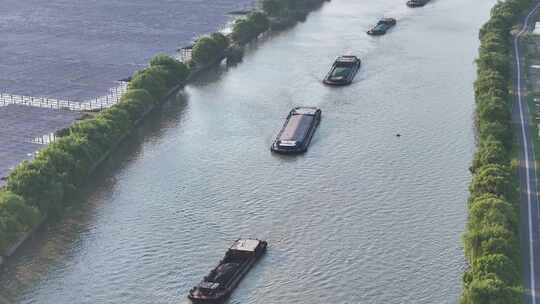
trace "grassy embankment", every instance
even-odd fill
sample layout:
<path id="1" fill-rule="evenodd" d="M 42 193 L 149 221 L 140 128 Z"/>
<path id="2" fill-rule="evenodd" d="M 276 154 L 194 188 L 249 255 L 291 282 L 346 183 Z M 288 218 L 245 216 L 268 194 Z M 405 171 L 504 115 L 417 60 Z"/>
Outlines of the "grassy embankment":
<path id="1" fill-rule="evenodd" d="M 531 4 L 532 0 L 506 0 L 496 4 L 491 13 L 489 21 L 481 28 L 479 37 L 481 42 L 477 64 L 477 79 L 475 83 L 476 115 L 476 126 L 478 137 L 478 148 L 475 154 L 471 170 L 473 177 L 470 187 L 470 196 L 468 202 L 468 220 L 463 238 L 465 254 L 470 267 L 463 276 L 464 289 L 461 299 L 461 304 L 503 304 L 521 303 L 523 299 L 523 291 L 521 279 L 521 261 L 519 235 L 519 200 L 517 168 L 517 142 L 513 132 L 511 113 L 514 97 L 511 92 L 512 80 L 512 63 L 511 29 L 526 8 Z"/>
<path id="2" fill-rule="evenodd" d="M 92 174 L 97 166 L 102 162 L 151 110 L 165 102 L 168 96 L 180 89 L 193 71 L 218 63 L 225 57 L 233 57 L 237 60 L 241 59 L 242 47 L 255 39 L 262 33 L 270 29 L 282 29 L 304 19 L 308 11 L 316 8 L 326 0 L 263 0 L 262 11 L 252 12 L 234 22 L 231 35 L 227 36 L 217 33 L 199 38 L 193 49 L 192 60 L 186 65 L 166 55 L 156 55 L 150 62 L 148 67 L 135 73 L 128 86 L 128 90 L 122 97 L 119 103 L 71 126 L 58 134 L 57 140 L 39 151 L 32 160 L 22 162 L 8 175 L 6 186 L 0 190 L 0 255 L 4 255 L 39 223 L 45 218 L 58 217 L 69 205 L 70 200 Z"/>

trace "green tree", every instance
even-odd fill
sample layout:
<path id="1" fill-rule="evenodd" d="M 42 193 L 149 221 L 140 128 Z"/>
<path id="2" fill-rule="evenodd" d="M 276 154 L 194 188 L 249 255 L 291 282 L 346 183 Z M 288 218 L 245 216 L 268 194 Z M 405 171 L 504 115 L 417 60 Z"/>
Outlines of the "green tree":
<path id="1" fill-rule="evenodd" d="M 25 161 L 17 166 L 8 177 L 6 186 L 8 190 L 23 197 L 29 205 L 38 207 L 43 214 L 55 213 L 59 210 L 64 194 L 61 181 L 52 167 L 48 162 L 44 160 L 35 159 L 32 161 Z"/>
<path id="2" fill-rule="evenodd" d="M 504 147 L 510 147 L 512 139 L 512 129 L 509 122 L 490 121 L 478 121 L 478 130 L 480 141 L 484 141 L 488 139 L 488 138 L 492 138 L 501 142 L 506 146 Z"/>
<path id="3" fill-rule="evenodd" d="M 152 97 L 149 92 L 145 89 L 128 89 L 126 93 L 123 94 L 121 98 L 121 102 L 126 102 L 129 100 L 137 100 L 150 104 L 155 104 L 156 102 L 155 98 Z"/>
<path id="4" fill-rule="evenodd" d="M 256 38 L 262 33 L 269 29 L 270 23 L 267 17 L 263 13 L 257 12 L 252 12 L 244 18 L 238 19 L 234 23 L 231 35 L 232 39 L 239 44 L 245 44 L 251 41 Z"/>
<path id="5" fill-rule="evenodd" d="M 476 111 L 478 120 L 480 122 L 488 122 L 490 121 L 495 122 L 508 123 L 511 119 L 509 111 L 507 106 L 505 103 L 506 101 L 498 97 L 495 97 L 483 95 L 478 97 L 478 102 Z"/>
<path id="6" fill-rule="evenodd" d="M 482 37 L 481 41 L 480 52 L 500 52 L 507 53 L 509 45 L 507 41 L 503 39 L 504 38 L 500 36 L 493 32 L 488 32 Z"/>
<path id="7" fill-rule="evenodd" d="M 148 91 L 153 98 L 158 102 L 163 98 L 167 91 L 167 86 L 166 75 L 164 75 L 163 70 L 156 67 L 150 67 L 136 72 L 132 78 L 128 86 L 129 89 L 142 89 Z"/>
<path id="8" fill-rule="evenodd" d="M 509 82 L 510 81 L 501 74 L 501 73 L 494 70 L 484 70 L 478 74 L 478 77 L 475 83 L 475 90 L 476 102 L 479 103 L 483 100 L 487 98 L 497 97 L 502 99 L 505 101 L 504 104 L 507 104 L 509 100 L 508 95 L 508 91 L 507 87 Z"/>
<path id="9" fill-rule="evenodd" d="M 484 227 L 480 229 L 471 230 L 467 230 L 463 236 L 465 253 L 470 262 L 473 263 L 480 257 L 491 254 L 502 254 L 512 258 L 512 259 L 517 258 L 516 255 L 515 246 L 519 246 L 515 234 L 501 226 L 496 226 L 492 226 Z"/>
<path id="10" fill-rule="evenodd" d="M 492 254 L 490 255 L 482 256 L 475 261 L 472 267 L 475 277 L 479 278 L 483 278 L 488 277 L 492 274 L 495 274 L 501 281 L 510 286 L 515 284 L 519 282 L 520 278 L 515 263 L 511 259 L 504 255 L 500 254 Z"/>
<path id="11" fill-rule="evenodd" d="M 34 225 L 38 223 L 40 216 L 39 212 L 36 208 L 26 205 L 23 198 L 20 196 L 8 191 L 0 191 L 0 216 L 5 217 L 12 217 L 18 224 L 22 230 L 27 230 L 31 229 Z"/>
<path id="12" fill-rule="evenodd" d="M 102 120 L 107 124 L 111 126 L 111 137 L 113 140 L 114 145 L 125 136 L 129 132 L 133 125 L 128 112 L 117 104 L 111 107 L 100 112 L 99 117 Z"/>
<path id="13" fill-rule="evenodd" d="M 492 194 L 485 194 L 473 200 L 470 207 L 469 212 L 468 229 L 473 230 L 479 230 L 485 227 L 494 226 L 501 226 L 510 231 L 514 230 L 517 224 L 517 216 L 513 206 L 506 201 Z"/>
<path id="14" fill-rule="evenodd" d="M 223 53 L 229 46 L 229 41 L 227 37 L 221 33 L 216 32 L 211 34 L 210 37 L 215 43 L 216 46 L 219 51 L 219 52 Z"/>
<path id="15" fill-rule="evenodd" d="M 150 62 L 150 66 L 153 67 L 162 68 L 166 70 L 166 74 L 169 76 L 167 80 L 167 85 L 170 87 L 185 82 L 189 74 L 189 70 L 187 66 L 183 63 L 171 57 L 164 54 L 158 54 L 152 58 Z"/>
<path id="16" fill-rule="evenodd" d="M 520 304 L 522 296 L 518 289 L 510 287 L 502 281 L 496 275 L 492 275 L 485 278 L 474 280 L 465 288 L 461 303 L 462 304 Z"/>
<path id="17" fill-rule="evenodd" d="M 222 51 L 219 47 L 218 42 L 210 37 L 206 36 L 198 39 L 193 48 L 192 53 L 192 60 L 197 64 L 202 66 L 215 63 L 223 55 Z"/>
<path id="18" fill-rule="evenodd" d="M 510 60 L 506 54 L 502 54 L 498 52 L 481 52 L 476 62 L 480 70 L 481 69 L 493 69 L 501 73 L 505 78 L 509 77 L 510 73 Z"/>
<path id="19" fill-rule="evenodd" d="M 508 197 L 511 190 L 510 178 L 510 174 L 507 166 L 505 166 L 494 164 L 490 164 L 478 168 L 477 174 L 473 178 L 470 188 L 471 195 L 474 199 L 484 194 L 492 194 L 503 197 Z"/>
<path id="20" fill-rule="evenodd" d="M 0 216 L 0 252 L 3 253 L 17 238 L 23 230 L 18 222 L 11 216 Z"/>
<path id="21" fill-rule="evenodd" d="M 95 160 L 88 148 L 89 143 L 87 138 L 75 133 L 71 133 L 68 135 L 56 140 L 52 145 L 57 149 L 62 151 L 74 160 L 75 167 L 72 168 L 73 173 L 70 178 L 73 182 L 76 185 L 80 184 L 89 173 L 89 168 L 93 165 Z"/>
<path id="22" fill-rule="evenodd" d="M 492 164 L 505 165 L 509 163 L 509 159 L 508 155 L 507 150 L 501 141 L 497 140 L 492 137 L 487 137 L 486 139 L 481 141 L 478 149 L 474 156 L 473 163 L 471 167 L 471 172 L 474 173 L 478 170 L 477 169 L 487 165 Z"/>

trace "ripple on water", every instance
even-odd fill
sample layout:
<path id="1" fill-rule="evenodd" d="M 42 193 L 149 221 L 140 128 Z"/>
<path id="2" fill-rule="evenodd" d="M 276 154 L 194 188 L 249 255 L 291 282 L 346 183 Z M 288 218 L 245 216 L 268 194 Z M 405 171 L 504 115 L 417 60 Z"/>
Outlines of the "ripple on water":
<path id="1" fill-rule="evenodd" d="M 105 178 L 99 179 L 83 210 L 54 229 L 10 267 L 2 279 L 2 291 L 9 288 L 19 303 L 177 303 L 185 299 L 186 292 L 214 267 L 234 239 L 245 235 L 269 240 L 268 254 L 254 268 L 228 302 L 232 303 L 456 303 L 461 289 L 460 280 L 465 264 L 459 237 L 464 227 L 469 165 L 474 147 L 472 127 L 474 59 L 477 47 L 477 31 L 494 1 L 436 1 L 420 10 L 407 10 L 403 3 L 389 0 L 370 2 L 338 0 L 328 4 L 295 29 L 279 34 L 248 51 L 243 63 L 213 78 L 187 87 L 176 106 L 166 107 L 158 118 L 148 123 L 126 152 L 129 158 Z M 267 151 L 290 108 L 297 104 L 320 106 L 324 117 L 307 154 L 296 157 L 281 157 Z M 336 56 L 343 52 L 359 53 L 365 64 L 352 86 L 337 89 L 324 86 L 319 82 Z M 400 16 L 400 23 L 389 35 L 375 39 L 358 30 L 336 36 L 337 29 L 364 29 L 382 15 Z"/>

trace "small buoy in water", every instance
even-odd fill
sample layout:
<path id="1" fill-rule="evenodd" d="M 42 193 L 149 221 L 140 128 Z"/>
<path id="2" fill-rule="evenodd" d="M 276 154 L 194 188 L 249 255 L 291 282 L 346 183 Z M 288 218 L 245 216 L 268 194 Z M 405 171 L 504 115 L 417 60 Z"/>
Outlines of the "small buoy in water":
<path id="1" fill-rule="evenodd" d="M 397 133 L 396 136 L 397 137 L 401 137 L 401 134 Z"/>

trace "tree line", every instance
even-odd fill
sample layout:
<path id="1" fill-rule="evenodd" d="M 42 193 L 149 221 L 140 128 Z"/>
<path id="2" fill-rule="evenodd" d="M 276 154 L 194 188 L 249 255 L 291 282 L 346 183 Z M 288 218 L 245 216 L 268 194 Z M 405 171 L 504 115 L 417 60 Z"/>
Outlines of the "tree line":
<path id="1" fill-rule="evenodd" d="M 476 116 L 475 120 L 478 140 L 478 146 L 470 169 L 473 175 L 468 203 L 468 219 L 463 237 L 465 256 L 470 266 L 463 276 L 463 293 L 461 299 L 461 304 L 502 304 L 523 303 L 523 290 L 521 280 L 520 244 L 519 239 L 519 198 L 516 190 L 517 168 L 515 162 L 511 162 L 511 154 L 516 145 L 512 132 L 511 113 L 513 98 L 509 89 L 512 82 L 511 59 L 511 30 L 517 19 L 526 8 L 531 4 L 532 0 L 507 0 L 498 2 L 492 9 L 490 18 L 482 27 L 479 34 L 480 41 L 479 56 L 476 61 L 477 67 L 477 79 L 475 83 Z"/>

